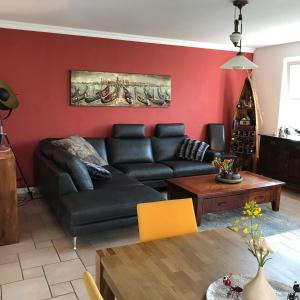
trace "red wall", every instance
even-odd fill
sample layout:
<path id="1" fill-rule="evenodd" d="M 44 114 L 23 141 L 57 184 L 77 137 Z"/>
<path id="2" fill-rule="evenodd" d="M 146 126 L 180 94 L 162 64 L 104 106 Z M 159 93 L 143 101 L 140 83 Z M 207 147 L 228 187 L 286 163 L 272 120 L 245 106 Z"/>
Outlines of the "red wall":
<path id="1" fill-rule="evenodd" d="M 237 71 L 224 71 L 218 67 L 233 56 L 233 52 L 132 42 L 104 39 L 12 30 L 0 29 L 1 45 L 0 49 L 1 65 L 1 79 L 5 81 L 12 87 L 19 97 L 20 105 L 5 123 L 5 129 L 9 136 L 21 165 L 30 185 L 34 185 L 32 167 L 32 154 L 39 140 L 48 137 L 59 137 L 74 134 L 85 136 L 100 136 L 109 135 L 112 123 L 143 123 L 147 126 L 149 135 L 154 124 L 161 122 L 185 122 L 187 134 L 195 138 L 204 137 L 205 133 L 205 124 L 215 122 L 225 122 L 228 127 L 231 121 L 233 104 L 238 98 L 245 74 Z M 69 105 L 69 70 L 81 70 L 123 72 L 149 74 L 163 74 L 172 76 L 172 93 L 171 106 L 167 108 L 81 107 L 73 107 Z"/>

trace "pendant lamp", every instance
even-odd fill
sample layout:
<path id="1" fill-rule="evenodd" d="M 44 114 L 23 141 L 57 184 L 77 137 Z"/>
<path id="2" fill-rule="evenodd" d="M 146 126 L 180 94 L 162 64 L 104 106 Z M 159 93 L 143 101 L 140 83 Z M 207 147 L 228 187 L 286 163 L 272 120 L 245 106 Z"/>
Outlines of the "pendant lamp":
<path id="1" fill-rule="evenodd" d="M 248 5 L 248 0 L 234 0 L 233 3 L 235 7 L 234 30 L 234 32 L 230 35 L 230 39 L 234 46 L 239 48 L 239 50 L 237 54 L 231 59 L 220 67 L 223 69 L 244 70 L 249 70 L 258 68 L 258 66 L 244 56 L 241 50 L 242 48 L 242 34 L 243 26 L 242 22 L 243 20 L 242 13 L 242 9 L 247 3 Z M 237 8 L 239 10 L 239 14 L 237 18 L 236 14 Z"/>

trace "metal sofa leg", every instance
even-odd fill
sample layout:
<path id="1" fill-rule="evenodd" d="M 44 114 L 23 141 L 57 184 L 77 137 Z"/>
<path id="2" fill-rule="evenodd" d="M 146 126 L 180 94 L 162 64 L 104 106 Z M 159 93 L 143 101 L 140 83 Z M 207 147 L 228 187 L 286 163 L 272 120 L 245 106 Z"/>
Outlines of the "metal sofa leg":
<path id="1" fill-rule="evenodd" d="M 74 236 L 73 239 L 73 249 L 76 250 L 77 250 L 77 236 Z"/>

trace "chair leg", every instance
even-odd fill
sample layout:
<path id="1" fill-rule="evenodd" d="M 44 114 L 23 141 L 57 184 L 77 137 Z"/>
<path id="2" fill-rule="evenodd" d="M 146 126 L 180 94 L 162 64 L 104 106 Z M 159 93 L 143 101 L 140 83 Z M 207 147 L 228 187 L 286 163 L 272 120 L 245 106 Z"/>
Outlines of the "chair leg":
<path id="1" fill-rule="evenodd" d="M 77 236 L 74 236 L 73 239 L 73 249 L 76 250 L 77 250 Z"/>

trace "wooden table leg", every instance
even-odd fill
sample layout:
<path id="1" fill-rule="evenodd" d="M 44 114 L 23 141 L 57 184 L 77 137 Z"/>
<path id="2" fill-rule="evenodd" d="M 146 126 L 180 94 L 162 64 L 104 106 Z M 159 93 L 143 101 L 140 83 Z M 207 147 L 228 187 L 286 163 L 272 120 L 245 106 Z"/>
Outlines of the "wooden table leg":
<path id="1" fill-rule="evenodd" d="M 106 251 L 98 250 L 96 256 L 96 284 L 104 300 L 113 300 L 116 298 L 115 297 L 109 286 L 106 281 L 104 277 L 104 270 L 103 266 L 101 262 L 101 257 L 112 254 L 110 253 L 106 253 Z"/>
<path id="2" fill-rule="evenodd" d="M 197 198 L 193 198 L 193 201 L 195 213 L 196 218 L 197 226 L 200 226 L 202 221 L 203 208 L 202 207 L 202 200 Z"/>
<path id="3" fill-rule="evenodd" d="M 104 300 L 114 300 L 115 298 L 115 297 L 109 286 L 103 277 L 102 275 L 102 279 L 100 285 L 100 292 Z"/>
<path id="4" fill-rule="evenodd" d="M 275 189 L 273 193 L 272 206 L 272 210 L 275 211 L 279 211 L 280 205 L 281 189 L 281 187 L 279 187 Z"/>

